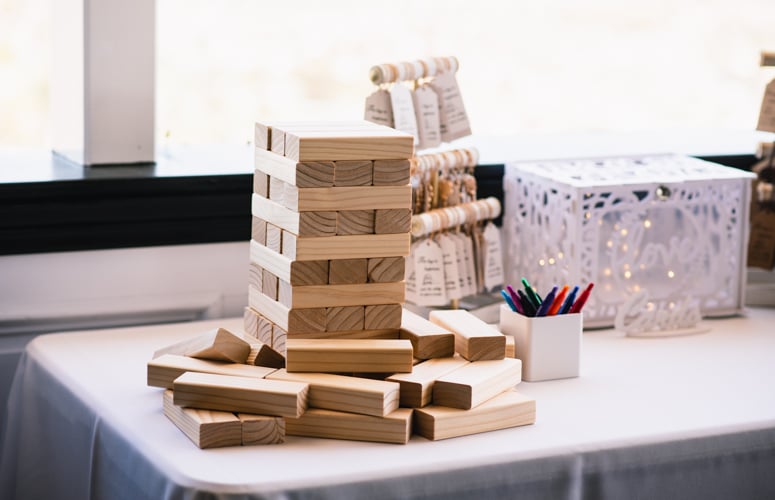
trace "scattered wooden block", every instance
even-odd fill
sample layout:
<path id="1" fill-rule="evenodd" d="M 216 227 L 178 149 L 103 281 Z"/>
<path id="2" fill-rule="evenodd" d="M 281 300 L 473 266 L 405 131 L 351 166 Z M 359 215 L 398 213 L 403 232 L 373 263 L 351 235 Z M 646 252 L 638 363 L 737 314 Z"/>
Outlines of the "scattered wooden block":
<path id="1" fill-rule="evenodd" d="M 351 160 L 349 161 L 335 161 L 334 180 L 334 186 L 340 187 L 345 186 L 372 186 L 372 178 L 373 162 L 370 160 Z"/>
<path id="2" fill-rule="evenodd" d="M 289 373 L 285 370 L 278 370 L 267 379 L 300 382 L 309 384 L 308 407 L 325 409 L 383 417 L 395 411 L 399 405 L 399 383 L 389 382 L 333 374 L 319 373 Z"/>
<path id="3" fill-rule="evenodd" d="M 257 378 L 263 378 L 275 370 L 270 368 L 253 366 L 239 363 L 230 363 L 202 360 L 185 356 L 170 354 L 166 354 L 147 362 L 147 386 L 160 387 L 167 389 L 172 389 L 174 380 L 185 372 L 197 372 Z"/>
<path id="4" fill-rule="evenodd" d="M 402 308 L 401 304 L 382 304 L 365 306 L 364 324 L 364 328 L 369 329 L 396 329 L 401 326 Z"/>
<path id="5" fill-rule="evenodd" d="M 297 129 L 284 128 L 285 134 L 285 157 L 301 162 L 327 160 L 360 160 L 364 158 L 379 159 L 411 158 L 414 152 L 412 136 L 389 128 L 377 125 L 381 130 L 333 131 L 327 130 L 305 131 Z"/>
<path id="6" fill-rule="evenodd" d="M 251 365 L 267 367 L 269 368 L 280 369 L 285 367 L 285 357 L 270 346 L 271 345 L 261 342 L 251 343 L 251 349 L 245 364 Z"/>
<path id="7" fill-rule="evenodd" d="M 405 291 L 404 282 L 394 282 L 392 283 L 371 283 L 295 286 L 291 285 L 290 298 L 291 302 L 282 304 L 285 308 L 298 309 L 320 307 L 338 307 L 358 305 L 369 305 L 399 303 L 403 302 Z"/>
<path id="8" fill-rule="evenodd" d="M 407 339 L 412 343 L 415 357 L 420 359 L 443 358 L 454 356 L 455 351 L 455 337 L 450 331 L 443 327 L 429 321 L 420 316 L 405 309 L 402 309 L 401 329 L 400 338 Z"/>
<path id="9" fill-rule="evenodd" d="M 289 209 L 299 212 L 354 210 L 383 209 L 411 209 L 411 185 L 393 186 L 326 187 L 322 188 L 294 188 L 286 183 L 283 204 Z"/>
<path id="10" fill-rule="evenodd" d="M 282 238 L 282 231 L 279 227 L 269 223 L 266 223 L 266 232 L 265 245 L 268 250 L 279 253 L 281 252 Z"/>
<path id="11" fill-rule="evenodd" d="M 307 407 L 308 385 L 302 383 L 190 372 L 179 376 L 174 383 L 174 404 L 180 406 L 277 416 L 298 418 Z"/>
<path id="12" fill-rule="evenodd" d="M 262 274 L 262 286 L 260 291 L 266 296 L 273 300 L 277 300 L 278 296 L 278 277 L 276 276 L 266 269 L 263 269 Z"/>
<path id="13" fill-rule="evenodd" d="M 474 408 L 497 395 L 515 387 L 521 380 L 522 364 L 520 360 L 509 358 L 499 360 L 481 361 L 472 362 L 437 379 L 433 388 L 433 401 L 434 405 L 465 409 Z"/>
<path id="14" fill-rule="evenodd" d="M 269 176 L 266 174 L 258 170 L 255 170 L 254 173 L 253 192 L 265 198 L 269 197 Z"/>
<path id="15" fill-rule="evenodd" d="M 233 446 L 240 446 L 242 442 L 242 425 L 239 419 L 233 413 L 227 412 L 202 409 L 176 407 L 173 402 L 173 394 L 171 390 L 165 390 L 163 396 L 163 413 L 197 446 L 202 449 Z"/>
<path id="16" fill-rule="evenodd" d="M 367 259 L 364 258 L 360 259 L 342 259 L 329 261 L 329 269 L 328 284 L 354 284 L 367 282 Z"/>
<path id="17" fill-rule="evenodd" d="M 387 328 L 385 329 L 365 329 L 330 332 L 332 331 L 309 332 L 289 332 L 289 338 L 312 339 L 399 339 L 399 329 Z"/>
<path id="18" fill-rule="evenodd" d="M 258 265 L 254 263 L 250 263 L 248 267 L 248 285 L 255 287 L 259 290 L 261 290 L 263 286 L 263 269 Z"/>
<path id="19" fill-rule="evenodd" d="M 405 233 L 411 231 L 411 209 L 407 208 L 399 209 L 379 209 L 375 210 L 374 234 L 382 234 Z"/>
<path id="20" fill-rule="evenodd" d="M 412 372 L 412 350 L 410 342 L 404 340 L 358 339 L 354 340 L 346 339 L 294 339 L 287 340 L 286 369 L 290 372 L 320 372 L 337 373 L 360 372 L 369 373 Z"/>
<path id="21" fill-rule="evenodd" d="M 415 432 L 424 437 L 431 440 L 439 440 L 531 424 L 535 423 L 535 400 L 522 395 L 513 390 L 501 394 L 471 410 L 464 410 L 433 405 L 415 410 Z"/>
<path id="22" fill-rule="evenodd" d="M 259 245 L 266 246 L 266 221 L 258 217 L 252 216 L 251 235 L 251 239 L 258 243 Z"/>
<path id="23" fill-rule="evenodd" d="M 336 235 L 366 235 L 374 233 L 374 222 L 375 210 L 347 210 L 337 212 Z"/>
<path id="24" fill-rule="evenodd" d="M 506 354 L 505 354 L 507 358 L 516 358 L 516 345 L 515 338 L 511 335 L 505 335 L 506 339 Z"/>
<path id="25" fill-rule="evenodd" d="M 460 357 L 448 357 L 444 358 L 435 358 L 415 364 L 411 373 L 394 374 L 388 377 L 388 381 L 400 383 L 400 405 L 405 407 L 418 408 L 423 407 L 431 403 L 433 386 L 437 379 L 469 363 L 468 361 Z"/>
<path id="26" fill-rule="evenodd" d="M 330 307 L 326 309 L 326 332 L 346 331 L 364 329 L 364 306 L 348 306 L 344 307 Z"/>
<path id="27" fill-rule="evenodd" d="M 334 173 L 334 163 L 325 161 L 300 163 L 267 151 L 257 149 L 255 153 L 255 166 L 256 170 L 270 176 L 279 178 L 290 185 L 300 188 L 333 187 Z"/>
<path id="28" fill-rule="evenodd" d="M 250 350 L 250 345 L 242 338 L 223 328 L 217 328 L 210 331 L 168 346 L 156 351 L 152 357 L 156 358 L 165 354 L 173 354 L 201 359 L 239 363 L 244 363 Z"/>
<path id="29" fill-rule="evenodd" d="M 284 242 L 283 253 L 288 259 L 305 261 L 312 260 L 328 260 L 358 258 L 371 258 L 404 256 L 409 255 L 409 250 L 411 235 L 407 233 L 371 235 L 353 235 L 307 238 L 298 238 L 286 232 L 283 236 Z M 293 236 L 293 252 L 288 245 L 288 240 Z"/>
<path id="30" fill-rule="evenodd" d="M 403 444 L 408 442 L 411 432 L 412 410 L 403 408 L 398 409 L 384 417 L 379 417 L 314 408 L 310 408 L 299 418 L 292 418 L 286 419 L 286 433 L 290 435 L 323 438 Z"/>
<path id="31" fill-rule="evenodd" d="M 405 257 L 378 257 L 368 259 L 367 269 L 368 277 L 368 282 L 372 283 L 395 282 L 404 280 L 405 274 Z"/>
<path id="32" fill-rule="evenodd" d="M 373 163 L 373 186 L 401 186 L 409 184 L 410 180 L 410 173 L 411 167 L 410 160 L 375 160 Z"/>
<path id="33" fill-rule="evenodd" d="M 266 416 L 242 413 L 238 413 L 237 416 L 241 423 L 241 442 L 243 446 L 253 445 L 278 444 L 285 442 L 285 420 L 281 417 Z"/>
<path id="34" fill-rule="evenodd" d="M 286 183 L 282 180 L 276 177 L 269 177 L 269 194 L 268 198 L 273 201 L 280 204 L 284 204 L 285 193 L 285 189 Z"/>
<path id="35" fill-rule="evenodd" d="M 505 336 L 491 327 L 486 323 L 467 311 L 461 310 L 436 310 L 429 314 L 430 321 L 444 327 L 455 335 L 455 351 L 470 361 L 503 359 L 505 355 Z"/>

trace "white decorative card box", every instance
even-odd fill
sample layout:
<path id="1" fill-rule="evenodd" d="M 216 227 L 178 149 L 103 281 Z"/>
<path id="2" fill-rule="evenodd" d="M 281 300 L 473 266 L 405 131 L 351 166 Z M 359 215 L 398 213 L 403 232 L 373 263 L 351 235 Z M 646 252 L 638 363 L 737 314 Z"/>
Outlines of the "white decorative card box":
<path id="1" fill-rule="evenodd" d="M 548 290 L 554 285 L 596 283 L 584 311 L 584 327 L 607 327 L 631 313 L 628 308 L 641 308 L 641 315 L 652 315 L 644 322 L 674 330 L 691 325 L 692 316 L 724 316 L 739 313 L 743 308 L 752 173 L 676 154 L 655 156 L 519 162 L 506 164 L 504 179 L 504 257 L 507 283 L 518 283 L 524 276 L 539 290 Z"/>

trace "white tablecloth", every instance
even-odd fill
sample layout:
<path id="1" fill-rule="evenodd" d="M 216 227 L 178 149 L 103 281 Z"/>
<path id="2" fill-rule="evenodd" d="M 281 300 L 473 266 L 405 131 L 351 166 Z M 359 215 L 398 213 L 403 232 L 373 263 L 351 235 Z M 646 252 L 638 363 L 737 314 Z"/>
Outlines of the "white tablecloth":
<path id="1" fill-rule="evenodd" d="M 584 333 L 581 378 L 519 385 L 519 390 L 537 399 L 537 421 L 535 425 L 434 442 L 414 436 L 407 446 L 292 437 L 280 445 L 199 450 L 163 415 L 161 389 L 146 387 L 146 363 L 155 349 L 216 326 L 240 330 L 241 319 L 47 335 L 31 341 L 21 361 L 11 391 L 0 460 L 0 498 L 39 499 L 65 498 L 156 499 L 201 498 L 592 498 L 775 498 L 775 310 L 757 309 L 745 317 L 708 321 L 709 334 L 659 339 L 630 339 L 611 329 Z"/>

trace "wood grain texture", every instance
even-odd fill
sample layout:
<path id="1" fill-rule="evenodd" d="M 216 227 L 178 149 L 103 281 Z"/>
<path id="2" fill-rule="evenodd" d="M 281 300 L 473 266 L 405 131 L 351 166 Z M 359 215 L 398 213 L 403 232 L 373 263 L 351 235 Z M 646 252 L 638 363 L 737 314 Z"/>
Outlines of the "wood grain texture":
<path id="1" fill-rule="evenodd" d="M 325 409 L 383 417 L 396 410 L 399 405 L 399 383 L 389 382 L 333 374 L 317 373 L 289 373 L 285 370 L 277 370 L 267 379 L 300 382 L 309 384 L 308 407 Z"/>
<path id="2" fill-rule="evenodd" d="M 277 301 L 289 308 L 292 303 L 292 289 L 291 284 L 281 279 L 278 279 L 278 296 Z"/>
<path id="3" fill-rule="evenodd" d="M 269 197 L 269 176 L 266 174 L 258 170 L 255 170 L 254 175 L 253 192 L 265 198 Z"/>
<path id="4" fill-rule="evenodd" d="M 266 228 L 267 224 L 266 221 L 255 216 L 252 216 L 251 229 L 251 239 L 257 243 L 261 245 L 266 245 Z"/>
<path id="5" fill-rule="evenodd" d="M 329 269 L 328 284 L 365 284 L 367 281 L 367 259 L 363 258 L 361 259 L 345 259 L 331 260 L 329 264 Z"/>
<path id="6" fill-rule="evenodd" d="M 304 212 L 299 214 L 299 226 L 298 235 L 307 237 L 330 236 L 336 235 L 337 231 L 337 212 L 333 211 L 317 211 L 315 212 Z"/>
<path id="7" fill-rule="evenodd" d="M 319 261 L 294 261 L 291 263 L 290 276 L 290 284 L 302 286 L 307 285 L 323 285 L 328 284 L 329 274 L 329 260 L 321 260 Z"/>
<path id="8" fill-rule="evenodd" d="M 332 307 L 326 308 L 326 332 L 358 330 L 364 329 L 364 306 L 347 306 L 345 307 Z"/>
<path id="9" fill-rule="evenodd" d="M 516 358 L 516 345 L 515 338 L 510 335 L 505 335 L 506 339 L 506 352 L 505 354 L 507 358 Z"/>
<path id="10" fill-rule="evenodd" d="M 286 419 L 286 431 L 288 435 L 349 440 L 404 444 L 408 442 L 411 433 L 412 409 L 399 408 L 385 417 L 381 417 L 314 408 L 310 408 L 298 419 Z"/>
<path id="11" fill-rule="evenodd" d="M 403 282 L 395 282 L 391 283 L 372 283 L 358 284 L 291 286 L 291 296 L 292 304 L 283 304 L 285 308 L 298 309 L 324 307 L 358 306 L 397 303 L 402 303 L 404 299 L 405 289 Z"/>
<path id="12" fill-rule="evenodd" d="M 310 162 L 300 163 L 268 151 L 257 149 L 255 153 L 255 169 L 267 175 L 279 178 L 290 185 L 301 188 L 333 187 L 334 162 Z"/>
<path id="13" fill-rule="evenodd" d="M 300 212 L 381 209 L 411 209 L 411 186 L 407 185 L 398 186 L 333 187 L 321 188 L 292 189 L 286 184 L 284 204 L 289 209 Z"/>
<path id="14" fill-rule="evenodd" d="M 365 329 L 331 332 L 327 331 L 313 332 L 289 332 L 289 338 L 314 339 L 399 339 L 399 329 L 387 329 Z M 299 310 L 293 310 L 301 312 L 310 310 L 304 309 Z"/>
<path id="15" fill-rule="evenodd" d="M 283 356 L 287 356 L 287 351 L 286 347 L 287 341 L 287 331 L 283 329 L 277 325 L 273 325 L 272 330 L 272 348 Z"/>
<path id="16" fill-rule="evenodd" d="M 326 308 L 308 308 L 306 309 L 293 309 L 288 312 L 288 326 L 287 331 L 289 335 L 302 334 L 312 334 L 325 332 L 326 326 Z"/>
<path id="17" fill-rule="evenodd" d="M 284 255 L 294 260 L 328 260 L 358 258 L 370 258 L 404 256 L 409 255 L 410 239 L 411 235 L 407 234 L 357 235 L 327 237 L 295 238 L 295 251 L 293 257 L 285 253 L 285 245 L 283 251 Z M 288 240 L 287 235 L 283 235 L 284 241 Z"/>
<path id="18" fill-rule="evenodd" d="M 400 383 L 400 405 L 404 407 L 417 408 L 423 407 L 431 403 L 433 386 L 437 379 L 469 363 L 468 361 L 460 357 L 448 357 L 431 359 L 414 365 L 412 372 L 391 375 L 386 380 Z"/>
<path id="19" fill-rule="evenodd" d="M 266 242 L 265 244 L 266 248 L 274 252 L 279 253 L 281 252 L 282 244 L 282 229 L 272 224 L 268 223 L 266 225 Z"/>
<path id="20" fill-rule="evenodd" d="M 405 274 L 405 257 L 377 257 L 368 259 L 367 270 L 369 283 L 374 283 L 395 282 L 404 280 Z"/>
<path id="21" fill-rule="evenodd" d="M 276 276 L 266 269 L 263 269 L 262 274 L 262 283 L 261 292 L 266 296 L 272 300 L 277 300 L 278 296 L 278 277 Z"/>
<path id="22" fill-rule="evenodd" d="M 285 194 L 285 188 L 286 184 L 283 180 L 276 177 L 269 177 L 269 189 L 268 198 L 273 201 L 280 204 L 284 204 Z"/>
<path id="23" fill-rule="evenodd" d="M 256 149 L 264 150 L 268 150 L 271 146 L 270 137 L 271 133 L 271 129 L 269 125 L 257 122 L 256 121 L 254 129 L 254 142 Z"/>
<path id="24" fill-rule="evenodd" d="M 433 405 L 415 410 L 414 432 L 430 440 L 439 440 L 531 424 L 535 423 L 535 417 L 536 407 L 535 400 L 520 394 L 514 390 L 503 393 L 475 408 L 470 410 L 464 410 Z"/>
<path id="25" fill-rule="evenodd" d="M 275 370 L 270 368 L 247 365 L 239 363 L 228 363 L 204 360 L 171 354 L 166 354 L 151 360 L 147 364 L 147 385 L 154 387 L 161 387 L 167 389 L 171 389 L 176 378 L 186 372 L 198 372 L 258 378 L 263 378 Z"/>
<path id="26" fill-rule="evenodd" d="M 375 210 L 347 210 L 337 212 L 336 235 L 366 235 L 374 233 L 375 214 Z"/>
<path id="27" fill-rule="evenodd" d="M 402 313 L 400 338 L 407 339 L 412 343 L 415 357 L 420 359 L 443 358 L 454 356 L 455 351 L 455 339 L 454 334 L 445 328 L 429 321 L 420 316 L 403 308 Z"/>
<path id="28" fill-rule="evenodd" d="M 262 289 L 263 283 L 263 269 L 255 263 L 250 263 L 248 267 L 248 285 L 253 286 L 260 290 Z"/>
<path id="29" fill-rule="evenodd" d="M 467 311 L 461 310 L 449 310 L 445 311 L 432 311 L 429 316 L 430 321 L 444 327 L 455 335 L 455 351 L 470 361 L 503 359 L 505 355 L 506 340 L 504 335 L 492 328 L 486 323 Z"/>
<path id="30" fill-rule="evenodd" d="M 179 407 L 174 405 L 172 390 L 165 390 L 163 394 L 163 413 L 198 447 L 202 449 L 235 446 L 240 446 L 242 442 L 242 425 L 239 419 L 233 413 L 220 411 Z"/>
<path id="31" fill-rule="evenodd" d="M 334 180 L 334 171 L 335 167 L 333 162 L 321 161 L 316 162 L 304 162 L 296 164 L 296 185 L 300 188 L 305 188 L 326 187 L 333 186 Z"/>
<path id="32" fill-rule="evenodd" d="M 403 209 L 375 209 L 374 232 L 377 234 L 388 234 L 409 232 L 411 228 L 411 209 L 407 208 Z"/>
<path id="33" fill-rule="evenodd" d="M 245 307 L 243 314 L 243 327 L 247 335 L 254 338 L 258 339 L 259 334 L 258 327 L 260 315 L 249 307 Z"/>
<path id="34" fill-rule="evenodd" d="M 273 324 L 276 324 L 287 329 L 289 311 L 287 307 L 263 294 L 262 292 L 254 287 L 249 287 L 248 294 L 248 303 L 249 307 L 255 310 L 264 318 L 268 320 Z"/>
<path id="35" fill-rule="evenodd" d="M 285 230 L 299 235 L 299 213 L 291 210 L 280 204 L 253 193 L 251 211 L 252 215 L 260 218 Z"/>
<path id="36" fill-rule="evenodd" d="M 398 303 L 393 304 L 386 304 L 370 305 L 365 307 L 364 316 L 364 328 L 369 329 L 395 329 L 400 328 L 402 319 L 402 306 Z"/>
<path id="37" fill-rule="evenodd" d="M 235 416 L 241 421 L 241 442 L 243 446 L 274 444 L 280 444 L 285 442 L 285 422 L 284 418 L 243 413 L 239 413 Z"/>
<path id="38" fill-rule="evenodd" d="M 192 337 L 157 350 L 153 353 L 154 358 L 167 354 L 173 354 L 201 359 L 237 363 L 244 363 L 250 351 L 250 345 L 242 338 L 223 328 L 217 328 Z"/>
<path id="39" fill-rule="evenodd" d="M 359 339 L 352 340 L 348 339 L 293 339 L 287 341 L 286 367 L 289 372 L 321 372 L 336 373 L 359 372 L 369 373 L 412 372 L 412 352 L 411 343 L 403 340 Z"/>
<path id="40" fill-rule="evenodd" d="M 282 250 L 282 255 L 288 259 L 294 261 L 304 259 L 298 259 L 298 236 L 289 231 L 285 231 L 283 238 L 284 244 Z M 317 258 L 315 259 L 306 259 L 309 260 L 323 260 L 323 258 Z M 319 238 L 311 238 L 307 240 L 316 240 Z"/>
<path id="41" fill-rule="evenodd" d="M 271 345 L 272 339 L 272 328 L 273 324 L 268 319 L 264 317 L 259 315 L 258 326 L 258 332 L 257 339 L 263 343 Z"/>
<path id="42" fill-rule="evenodd" d="M 434 405 L 465 409 L 474 408 L 497 395 L 513 388 L 521 381 L 522 361 L 512 358 L 506 358 L 501 360 L 481 361 L 472 362 L 437 379 L 433 388 L 433 401 Z"/>
<path id="43" fill-rule="evenodd" d="M 372 186 L 372 176 L 373 162 L 369 160 L 352 160 L 350 161 L 336 161 L 334 173 L 334 186 L 340 187 L 349 186 Z"/>
<path id="44" fill-rule="evenodd" d="M 285 135 L 283 131 L 275 127 L 272 127 L 270 138 L 270 148 L 271 152 L 279 155 L 284 156 L 285 152 Z"/>
<path id="45" fill-rule="evenodd" d="M 285 360 L 284 356 L 272 348 L 270 344 L 257 341 L 251 343 L 251 349 L 245 363 L 250 365 L 267 367 L 268 368 L 280 369 L 285 367 Z"/>
<path id="46" fill-rule="evenodd" d="M 379 159 L 406 159 L 412 157 L 414 150 L 412 136 L 383 126 L 381 130 L 335 131 L 308 131 L 285 129 L 285 156 L 298 162 L 315 161 L 360 160 L 367 158 L 372 160 Z"/>
<path id="47" fill-rule="evenodd" d="M 375 160 L 373 163 L 373 178 L 372 182 L 373 186 L 403 186 L 409 184 L 410 180 L 410 171 L 411 167 L 410 160 Z"/>
<path id="48" fill-rule="evenodd" d="M 202 408 L 245 413 L 298 418 L 307 409 L 308 384 L 274 380 L 189 372 L 178 377 L 174 383 L 174 403 L 178 406 Z"/>

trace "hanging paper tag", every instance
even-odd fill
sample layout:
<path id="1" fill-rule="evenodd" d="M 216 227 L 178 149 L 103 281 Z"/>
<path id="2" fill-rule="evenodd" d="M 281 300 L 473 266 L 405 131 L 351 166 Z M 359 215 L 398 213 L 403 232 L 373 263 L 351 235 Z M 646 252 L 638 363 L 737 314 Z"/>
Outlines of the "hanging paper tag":
<path id="1" fill-rule="evenodd" d="M 468 270 L 465 260 L 465 246 L 459 234 L 449 234 L 447 237 L 455 244 L 456 254 L 456 261 L 458 272 L 458 280 L 460 292 L 462 296 L 470 295 L 469 287 Z"/>
<path id="2" fill-rule="evenodd" d="M 414 257 L 417 247 L 423 242 L 419 241 L 411 245 L 410 250 L 410 257 L 405 259 L 405 299 L 407 302 L 416 303 L 417 299 L 417 279 L 414 262 Z"/>
<path id="3" fill-rule="evenodd" d="M 408 87 L 400 83 L 395 83 L 390 91 L 390 98 L 392 106 L 394 125 L 394 129 L 413 135 L 414 139 L 415 146 L 418 142 L 418 135 L 417 124 L 413 101 L 412 94 Z"/>
<path id="4" fill-rule="evenodd" d="M 756 129 L 760 131 L 771 132 L 775 132 L 775 80 L 772 80 L 766 87 L 759 116 L 758 123 Z"/>
<path id="5" fill-rule="evenodd" d="M 443 266 L 443 254 L 441 248 L 438 243 L 429 238 L 421 243 L 413 252 L 417 291 L 417 299 L 414 304 L 426 306 L 440 306 L 448 303 L 445 291 L 444 271 Z"/>
<path id="6" fill-rule="evenodd" d="M 500 230 L 494 223 L 489 222 L 486 226 L 483 232 L 485 243 L 485 256 L 484 285 L 487 291 L 491 291 L 496 288 L 502 288 L 504 281 L 504 272 Z"/>
<path id="7" fill-rule="evenodd" d="M 364 119 L 371 122 L 390 127 L 392 128 L 394 122 L 390 95 L 385 89 L 378 89 L 366 98 L 365 105 Z"/>
<path id="8" fill-rule="evenodd" d="M 441 138 L 439 114 L 439 102 L 438 97 L 434 91 L 427 85 L 423 85 L 414 90 L 413 96 L 419 140 L 418 149 L 432 148 L 441 145 Z"/>
<path id="9" fill-rule="evenodd" d="M 473 243 L 470 237 L 464 233 L 460 233 L 459 238 L 461 239 L 463 246 L 463 258 L 466 269 L 467 295 L 472 295 L 478 293 L 477 286 L 475 256 Z"/>
<path id="10" fill-rule="evenodd" d="M 469 121 L 467 115 L 455 76 L 454 72 L 446 72 L 438 75 L 431 81 L 430 85 L 436 93 L 439 99 L 439 110 L 441 139 L 445 142 L 450 142 L 458 138 L 471 135 L 471 131 Z"/>
<path id="11" fill-rule="evenodd" d="M 437 239 L 442 250 L 445 281 L 446 296 L 450 300 L 463 298 L 462 291 L 460 285 L 460 276 L 458 266 L 459 261 L 457 251 L 457 247 L 454 241 L 448 235 L 442 235 Z"/>

